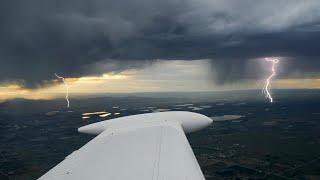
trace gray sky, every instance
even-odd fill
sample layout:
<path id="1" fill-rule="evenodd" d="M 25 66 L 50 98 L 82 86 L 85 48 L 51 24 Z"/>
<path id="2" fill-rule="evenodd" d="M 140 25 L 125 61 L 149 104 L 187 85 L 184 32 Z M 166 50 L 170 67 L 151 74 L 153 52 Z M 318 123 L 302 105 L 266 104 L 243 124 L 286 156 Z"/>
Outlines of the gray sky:
<path id="1" fill-rule="evenodd" d="M 54 72 L 69 77 L 77 77 L 89 75 L 96 75 L 109 72 L 117 72 L 149 66 L 156 61 L 162 61 L 180 59 L 188 60 L 201 59 L 209 59 L 212 70 L 211 77 L 217 84 L 221 84 L 259 78 L 260 71 L 253 69 L 248 72 L 248 65 L 255 59 L 272 56 L 283 57 L 283 63 L 279 78 L 293 77 L 297 78 L 317 76 L 320 69 L 320 63 L 318 59 L 320 55 L 318 43 L 320 39 L 320 1 L 314 0 L 267 0 L 263 1 L 249 0 L 131 0 L 124 1 L 114 0 L 30 0 L 26 1 L 2 0 L 0 4 L 0 82 L 23 81 L 27 87 L 34 87 L 51 79 Z"/>

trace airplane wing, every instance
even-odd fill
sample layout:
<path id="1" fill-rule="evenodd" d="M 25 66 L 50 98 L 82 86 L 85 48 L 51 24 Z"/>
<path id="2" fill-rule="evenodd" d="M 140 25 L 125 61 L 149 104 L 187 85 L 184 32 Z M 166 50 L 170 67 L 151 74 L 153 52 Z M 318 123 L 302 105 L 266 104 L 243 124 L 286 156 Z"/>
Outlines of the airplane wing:
<path id="1" fill-rule="evenodd" d="M 87 179 L 102 180 L 204 180 L 204 177 L 187 139 L 185 133 L 192 132 L 206 127 L 212 123 L 211 119 L 203 115 L 189 112 L 173 112 L 150 113 L 138 115 L 128 116 L 100 122 L 85 126 L 78 129 L 79 133 L 100 134 L 78 150 L 69 155 L 60 163 L 48 172 L 38 179 L 40 180 L 83 180 Z"/>

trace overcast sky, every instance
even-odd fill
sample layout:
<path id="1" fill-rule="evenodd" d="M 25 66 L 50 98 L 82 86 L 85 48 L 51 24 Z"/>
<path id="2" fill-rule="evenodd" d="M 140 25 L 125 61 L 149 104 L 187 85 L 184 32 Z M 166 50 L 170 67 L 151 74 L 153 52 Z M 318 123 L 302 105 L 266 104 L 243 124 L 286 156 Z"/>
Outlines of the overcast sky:
<path id="1" fill-rule="evenodd" d="M 320 0 L 267 0 L 263 1 L 249 0 L 131 0 L 124 1 L 114 0 L 31 0 L 25 1 L 3 0 L 0 3 L 0 83 L 23 82 L 26 87 L 33 88 L 51 81 L 55 72 L 66 77 L 73 78 L 88 76 L 98 76 L 104 73 L 116 72 L 117 73 L 149 67 L 160 61 L 177 60 L 195 60 L 204 59 L 208 60 L 207 66 L 211 68 L 210 78 L 215 84 L 222 85 L 250 80 L 258 80 L 265 76 L 265 70 L 261 71 L 253 66 L 260 59 L 266 57 L 282 57 L 279 79 L 294 78 L 319 78 L 318 73 L 320 69 L 320 54 L 318 42 L 320 38 Z"/>

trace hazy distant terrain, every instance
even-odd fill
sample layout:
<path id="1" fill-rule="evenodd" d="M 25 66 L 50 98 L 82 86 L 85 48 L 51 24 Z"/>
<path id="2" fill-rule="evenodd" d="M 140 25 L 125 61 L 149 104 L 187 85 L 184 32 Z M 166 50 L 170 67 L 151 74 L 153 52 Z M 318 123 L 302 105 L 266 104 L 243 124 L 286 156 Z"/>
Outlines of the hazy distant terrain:
<path id="1" fill-rule="evenodd" d="M 276 90 L 274 94 L 275 102 L 271 104 L 263 98 L 260 91 L 248 91 L 205 93 L 144 93 L 120 95 L 113 94 L 102 97 L 75 99 L 71 99 L 71 109 L 65 109 L 65 100 L 47 101 L 29 101 L 21 99 L 0 103 L 0 179 L 36 179 L 62 160 L 69 154 L 83 145 L 94 137 L 77 133 L 77 128 L 87 124 L 121 116 L 143 113 L 176 110 L 191 111 L 201 113 L 211 117 L 220 117 L 212 126 L 202 131 L 188 135 L 189 140 L 204 173 L 207 179 L 233 179 L 237 177 L 241 179 L 320 179 L 320 91 L 312 90 Z M 85 114 L 83 113 L 101 112 L 93 114 Z"/>

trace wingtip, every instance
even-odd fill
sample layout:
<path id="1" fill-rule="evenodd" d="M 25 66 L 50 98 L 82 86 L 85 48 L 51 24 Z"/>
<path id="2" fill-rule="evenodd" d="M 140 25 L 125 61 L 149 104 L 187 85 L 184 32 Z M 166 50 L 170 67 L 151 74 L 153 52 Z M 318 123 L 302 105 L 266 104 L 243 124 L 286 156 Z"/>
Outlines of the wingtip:
<path id="1" fill-rule="evenodd" d="M 92 124 L 80 127 L 79 129 L 78 127 L 78 132 L 81 133 L 86 134 L 97 135 L 104 131 L 105 130 L 104 126 L 100 123 L 95 123 L 93 124 Z"/>

